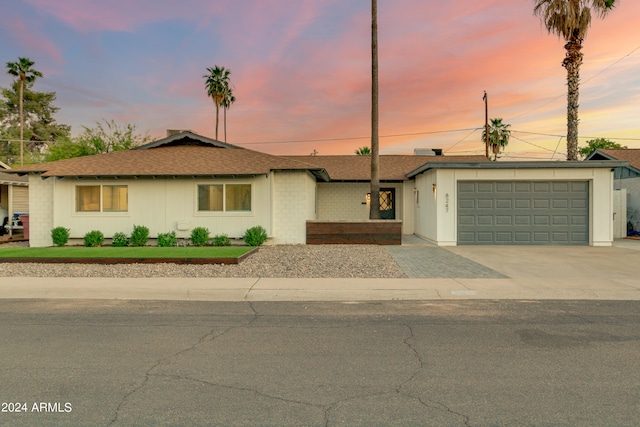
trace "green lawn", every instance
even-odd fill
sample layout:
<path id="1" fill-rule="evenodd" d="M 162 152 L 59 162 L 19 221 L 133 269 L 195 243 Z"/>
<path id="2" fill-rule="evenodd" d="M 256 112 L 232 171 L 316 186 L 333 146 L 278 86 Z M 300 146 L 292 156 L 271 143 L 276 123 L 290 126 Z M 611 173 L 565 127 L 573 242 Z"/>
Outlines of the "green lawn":
<path id="1" fill-rule="evenodd" d="M 0 258 L 237 258 L 254 249 L 253 247 L 241 246 L 211 247 L 86 247 L 74 246 L 67 247 L 26 248 L 22 247 L 0 248 Z"/>

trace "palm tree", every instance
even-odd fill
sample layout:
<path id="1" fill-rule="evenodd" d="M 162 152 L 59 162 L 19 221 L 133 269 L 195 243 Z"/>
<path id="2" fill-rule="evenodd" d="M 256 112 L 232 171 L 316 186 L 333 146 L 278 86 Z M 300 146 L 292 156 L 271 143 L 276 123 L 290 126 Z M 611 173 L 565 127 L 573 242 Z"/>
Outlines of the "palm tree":
<path id="1" fill-rule="evenodd" d="M 205 86 L 207 90 L 207 94 L 212 98 L 216 108 L 216 119 L 215 138 L 218 139 L 219 108 L 222 104 L 226 94 L 229 90 L 230 84 L 230 78 L 229 80 L 230 71 L 216 65 L 214 68 L 207 68 L 208 73 L 210 74 L 202 76 L 206 79 Z"/>
<path id="2" fill-rule="evenodd" d="M 378 120 L 378 60 L 377 37 L 377 0 L 372 0 L 371 48 L 372 60 L 372 98 L 371 121 L 371 173 L 370 196 L 370 219 L 381 219 L 379 195 L 380 186 L 379 177 L 379 140 L 378 129 L 379 125 Z"/>
<path id="3" fill-rule="evenodd" d="M 236 99 L 231 88 L 228 87 L 224 95 L 222 102 L 223 109 L 224 125 L 224 141 L 227 142 L 227 111 L 236 100 Z"/>
<path id="4" fill-rule="evenodd" d="M 502 122 L 502 118 L 495 119 L 491 119 L 488 128 L 488 142 L 491 147 L 494 154 L 494 161 L 497 160 L 497 157 L 501 150 L 508 145 L 511 131 L 509 129 L 510 125 Z M 482 138 L 483 142 L 487 141 L 487 131 L 483 131 Z"/>
<path id="5" fill-rule="evenodd" d="M 364 146 L 355 150 L 355 154 L 358 155 L 364 156 L 365 155 L 371 155 L 371 151 L 369 147 L 368 146 Z"/>
<path id="6" fill-rule="evenodd" d="M 579 71 L 583 56 L 581 51 L 584 39 L 591 23 L 592 13 L 603 19 L 614 6 L 616 0 L 535 0 L 534 14 L 540 17 L 548 32 L 557 35 L 565 40 L 566 55 L 562 64 L 567 70 L 568 93 L 567 98 L 567 160 L 577 160 L 578 139 Z"/>
<path id="7" fill-rule="evenodd" d="M 36 63 L 28 58 L 19 57 L 17 62 L 7 62 L 6 66 L 8 74 L 18 77 L 19 85 L 19 105 L 20 127 L 20 165 L 23 166 L 24 160 L 24 114 L 23 107 L 24 87 L 25 83 L 32 83 L 39 77 L 43 77 L 42 73 L 32 68 L 32 66 Z"/>

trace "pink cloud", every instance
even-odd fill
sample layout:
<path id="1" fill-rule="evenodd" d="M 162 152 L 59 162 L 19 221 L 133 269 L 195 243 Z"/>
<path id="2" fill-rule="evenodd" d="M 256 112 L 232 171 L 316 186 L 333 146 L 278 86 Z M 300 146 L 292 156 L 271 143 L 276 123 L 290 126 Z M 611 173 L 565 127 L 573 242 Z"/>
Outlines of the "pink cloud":
<path id="1" fill-rule="evenodd" d="M 38 29 L 39 25 L 32 24 L 27 26 L 22 18 L 18 16 L 14 16 L 7 20 L 7 26 L 15 39 L 19 41 L 20 45 L 28 51 L 30 55 L 36 56 L 47 56 L 53 59 L 56 63 L 61 64 L 65 62 L 60 48 L 53 43 L 47 36 Z M 54 69 L 49 69 L 49 73 L 55 73 Z"/>

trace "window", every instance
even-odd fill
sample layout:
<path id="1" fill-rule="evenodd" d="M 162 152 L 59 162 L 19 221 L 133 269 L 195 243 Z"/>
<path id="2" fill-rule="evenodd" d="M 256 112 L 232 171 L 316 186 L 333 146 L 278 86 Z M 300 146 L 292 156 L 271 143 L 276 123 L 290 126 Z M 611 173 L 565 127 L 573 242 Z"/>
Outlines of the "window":
<path id="1" fill-rule="evenodd" d="M 223 185 L 198 185 L 198 211 L 223 211 Z"/>
<path id="2" fill-rule="evenodd" d="M 128 187 L 125 185 L 88 185 L 86 186 L 76 186 L 76 212 L 128 212 Z"/>
<path id="3" fill-rule="evenodd" d="M 251 212 L 251 184 L 216 184 L 214 185 L 198 185 L 198 211 L 221 212 Z"/>
<path id="4" fill-rule="evenodd" d="M 251 184 L 231 184 L 226 186 L 226 195 L 225 199 L 226 203 L 226 211 L 251 211 Z"/>

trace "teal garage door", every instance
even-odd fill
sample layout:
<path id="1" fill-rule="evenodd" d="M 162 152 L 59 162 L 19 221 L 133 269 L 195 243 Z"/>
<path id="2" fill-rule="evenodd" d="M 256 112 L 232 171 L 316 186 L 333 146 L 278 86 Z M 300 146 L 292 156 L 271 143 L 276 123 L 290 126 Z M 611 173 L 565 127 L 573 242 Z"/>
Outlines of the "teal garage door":
<path id="1" fill-rule="evenodd" d="M 459 181 L 457 188 L 457 244 L 462 245 L 468 244 L 479 245 L 589 245 L 589 183 L 585 181 Z"/>

